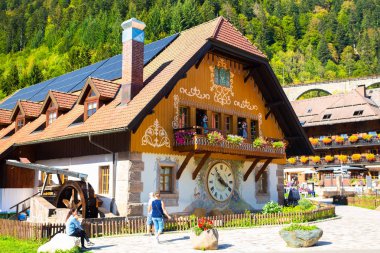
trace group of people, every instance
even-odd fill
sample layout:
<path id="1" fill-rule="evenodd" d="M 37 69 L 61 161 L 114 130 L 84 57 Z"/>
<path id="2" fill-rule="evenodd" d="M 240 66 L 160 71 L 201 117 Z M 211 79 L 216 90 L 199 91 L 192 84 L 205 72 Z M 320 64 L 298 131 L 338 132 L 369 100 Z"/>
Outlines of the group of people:
<path id="1" fill-rule="evenodd" d="M 156 242 L 159 243 L 159 236 L 162 234 L 164 226 L 164 215 L 170 220 L 171 218 L 166 209 L 163 201 L 161 200 L 159 191 L 155 193 L 151 192 L 149 195 L 148 209 L 147 222 L 147 233 L 154 235 L 152 228 L 154 227 Z M 80 237 L 82 250 L 88 249 L 86 248 L 95 245 L 89 239 L 86 233 L 82 227 L 80 222 L 76 208 L 72 208 L 69 212 L 66 218 L 66 232 L 69 236 Z M 87 247 L 85 245 L 86 240 Z"/>

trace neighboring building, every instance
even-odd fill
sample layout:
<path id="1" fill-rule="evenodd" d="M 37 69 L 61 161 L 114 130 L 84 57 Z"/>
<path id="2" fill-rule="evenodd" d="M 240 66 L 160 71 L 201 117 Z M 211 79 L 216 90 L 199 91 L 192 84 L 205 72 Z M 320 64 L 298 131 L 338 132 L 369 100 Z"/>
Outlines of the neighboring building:
<path id="1" fill-rule="evenodd" d="M 287 141 L 287 155 L 311 154 L 312 150 L 293 110 L 271 68 L 265 55 L 254 46 L 225 19 L 221 17 L 158 41 L 144 46 L 144 23 L 135 19 L 123 22 L 123 50 L 122 54 L 51 80 L 20 90 L 3 103 L 0 108 L 8 108 L 14 111 L 0 110 L 2 128 L 0 132 L 1 190 L 0 209 L 7 209 L 12 204 L 32 195 L 42 183 L 45 176 L 30 170 L 10 166 L 4 163 L 10 159 L 20 160 L 26 167 L 40 164 L 88 174 L 88 180 L 103 203 L 103 207 L 118 215 L 143 215 L 149 192 L 160 191 L 170 213 L 191 213 L 197 208 L 228 210 L 239 212 L 249 209 L 260 209 L 268 200 L 283 201 L 283 166 L 285 162 L 285 148 L 274 148 L 270 145 L 255 148 L 251 143 L 257 137 Z M 240 145 L 225 141 L 214 141 L 207 138 L 207 134 L 213 132 L 245 136 L 245 142 Z M 48 182 L 53 183 L 55 179 L 50 177 Z"/>
<path id="2" fill-rule="evenodd" d="M 306 169 L 310 172 L 310 167 L 314 167 L 319 173 L 319 177 L 322 181 L 322 185 L 326 186 L 335 185 L 333 171 L 342 164 L 348 165 L 349 177 L 344 181 L 347 186 L 352 178 L 351 185 L 356 183 L 354 179 L 365 179 L 366 174 L 378 179 L 380 168 L 380 159 L 379 155 L 380 147 L 380 125 L 379 90 L 366 90 L 365 86 L 360 86 L 355 90 L 344 93 L 309 99 L 293 101 L 292 105 L 298 117 L 300 122 L 314 147 L 316 157 L 302 157 L 288 159 L 287 174 L 286 179 L 289 180 L 298 174 L 299 179 L 301 182 L 313 177 L 311 173 L 303 173 Z"/>

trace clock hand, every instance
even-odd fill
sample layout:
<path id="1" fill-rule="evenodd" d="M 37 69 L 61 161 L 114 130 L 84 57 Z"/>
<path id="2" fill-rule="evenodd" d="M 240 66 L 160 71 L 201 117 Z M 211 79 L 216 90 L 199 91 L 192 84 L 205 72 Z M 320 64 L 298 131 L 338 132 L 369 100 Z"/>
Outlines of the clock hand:
<path id="1" fill-rule="evenodd" d="M 220 175 L 218 171 L 216 170 L 218 178 L 218 180 L 223 186 L 228 187 L 228 185 Z"/>

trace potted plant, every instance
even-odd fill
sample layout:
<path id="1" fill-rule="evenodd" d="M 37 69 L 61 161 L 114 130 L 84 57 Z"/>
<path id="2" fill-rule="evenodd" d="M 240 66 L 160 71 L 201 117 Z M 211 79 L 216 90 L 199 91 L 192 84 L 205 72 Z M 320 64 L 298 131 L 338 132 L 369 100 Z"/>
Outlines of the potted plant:
<path id="1" fill-rule="evenodd" d="M 325 145 L 328 145 L 332 143 L 332 139 L 328 137 L 324 137 L 322 141 Z"/>
<path id="2" fill-rule="evenodd" d="M 350 143 L 356 143 L 358 140 L 358 136 L 356 135 L 351 135 L 349 138 Z"/>
<path id="3" fill-rule="evenodd" d="M 352 161 L 360 161 L 361 157 L 361 154 L 353 154 L 351 157 Z"/>
<path id="4" fill-rule="evenodd" d="M 214 227 L 212 221 L 205 218 L 200 218 L 197 223 L 193 228 L 190 237 L 190 239 L 192 243 L 194 249 L 201 250 L 214 250 L 218 249 L 218 232 Z"/>
<path id="5" fill-rule="evenodd" d="M 339 144 L 343 144 L 344 142 L 344 138 L 340 136 L 337 136 L 335 139 L 335 143 Z"/>
<path id="6" fill-rule="evenodd" d="M 372 162 L 376 161 L 376 156 L 374 154 L 370 153 L 369 153 L 365 155 L 367 156 L 366 157 L 367 161 Z"/>
<path id="7" fill-rule="evenodd" d="M 370 142 L 372 140 L 373 136 L 370 134 L 366 134 L 362 136 L 363 140 L 368 141 L 366 142 Z"/>
<path id="8" fill-rule="evenodd" d="M 227 134 L 227 141 L 232 144 L 235 144 L 240 145 L 244 140 L 244 138 L 242 137 L 237 135 L 233 135 L 229 134 L 228 136 Z"/>
<path id="9" fill-rule="evenodd" d="M 309 158 L 305 156 L 301 156 L 300 159 L 301 163 L 306 164 L 309 160 Z"/>
<path id="10" fill-rule="evenodd" d="M 324 159 L 327 163 L 333 162 L 335 158 L 334 157 L 330 155 L 326 155 Z"/>
<path id="11" fill-rule="evenodd" d="M 219 132 L 217 131 L 213 131 L 207 134 L 207 138 L 210 144 L 215 144 L 223 141 L 224 139 L 223 135 Z"/>
<path id="12" fill-rule="evenodd" d="M 193 139 L 195 134 L 195 132 L 189 131 L 180 131 L 175 133 L 175 140 L 177 144 L 184 144 L 188 141 Z"/>
<path id="13" fill-rule="evenodd" d="M 319 156 L 314 156 L 313 155 L 312 160 L 315 164 L 320 163 L 320 159 L 321 160 Z"/>
<path id="14" fill-rule="evenodd" d="M 288 158 L 288 163 L 292 164 L 292 165 L 296 164 L 297 161 L 296 158 L 292 157 L 290 158 Z"/>
<path id="15" fill-rule="evenodd" d="M 319 143 L 319 140 L 316 138 L 314 138 L 310 137 L 309 140 L 312 145 L 315 146 Z"/>
<path id="16" fill-rule="evenodd" d="M 272 142 L 272 147 L 276 149 L 284 148 L 285 147 L 285 143 L 282 141 L 276 141 Z"/>
<path id="17" fill-rule="evenodd" d="M 339 155 L 338 158 L 338 160 L 342 162 L 342 163 L 346 163 L 348 159 L 347 156 L 348 155 Z"/>
<path id="18" fill-rule="evenodd" d="M 323 234 L 323 232 L 321 229 L 314 225 L 310 226 L 311 225 L 292 224 L 282 229 L 281 229 L 279 233 L 282 239 L 286 242 L 288 247 L 298 248 L 303 247 L 310 247 L 316 244 Z"/>
<path id="19" fill-rule="evenodd" d="M 266 143 L 266 141 L 261 137 L 256 138 L 253 142 L 253 146 L 256 148 L 259 148 L 265 145 Z"/>

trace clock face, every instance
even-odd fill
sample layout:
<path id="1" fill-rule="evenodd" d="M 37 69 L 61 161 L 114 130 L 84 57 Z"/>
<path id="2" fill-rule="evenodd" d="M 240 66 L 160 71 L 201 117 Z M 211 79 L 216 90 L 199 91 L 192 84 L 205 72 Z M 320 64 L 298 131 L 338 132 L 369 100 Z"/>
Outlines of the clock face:
<path id="1" fill-rule="evenodd" d="M 225 201 L 230 198 L 233 192 L 234 186 L 234 180 L 233 173 L 230 167 L 223 163 L 215 163 L 211 168 L 208 173 L 207 178 L 207 186 L 210 194 L 214 200 L 221 202 Z"/>

